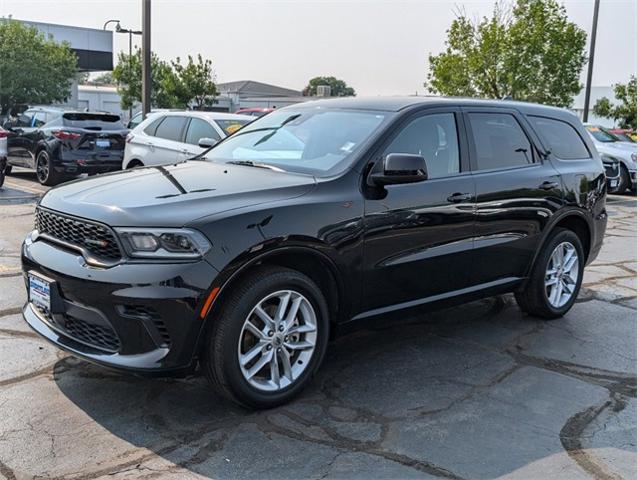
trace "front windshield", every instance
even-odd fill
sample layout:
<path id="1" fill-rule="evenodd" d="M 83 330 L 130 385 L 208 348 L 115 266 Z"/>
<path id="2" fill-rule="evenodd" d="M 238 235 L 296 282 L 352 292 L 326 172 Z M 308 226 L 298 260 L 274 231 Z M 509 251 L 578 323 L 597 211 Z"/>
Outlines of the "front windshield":
<path id="1" fill-rule="evenodd" d="M 289 171 L 312 174 L 320 176 L 332 173 L 347 163 L 354 153 L 379 127 L 387 117 L 386 113 L 316 108 L 287 109 L 273 112 L 253 122 L 216 146 L 205 157 L 214 161 L 226 162 L 247 161 L 256 164 L 263 164 Z"/>
<path id="2" fill-rule="evenodd" d="M 613 135 L 604 131 L 598 127 L 590 126 L 586 126 L 588 132 L 598 141 L 605 143 L 610 143 L 618 141 Z"/>

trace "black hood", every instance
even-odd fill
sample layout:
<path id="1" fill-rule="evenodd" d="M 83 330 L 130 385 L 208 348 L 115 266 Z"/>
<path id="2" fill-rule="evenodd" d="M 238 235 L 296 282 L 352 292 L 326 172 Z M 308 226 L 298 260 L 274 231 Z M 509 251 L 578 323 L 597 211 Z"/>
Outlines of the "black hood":
<path id="1" fill-rule="evenodd" d="M 191 161 L 179 164 L 128 170 L 113 174 L 103 175 L 69 183 L 50 190 L 41 200 L 41 205 L 60 212 L 101 222 L 114 226 L 180 227 L 202 217 L 233 209 L 296 197 L 305 194 L 315 185 L 315 179 L 311 176 L 254 167 L 222 164 L 205 161 Z"/>

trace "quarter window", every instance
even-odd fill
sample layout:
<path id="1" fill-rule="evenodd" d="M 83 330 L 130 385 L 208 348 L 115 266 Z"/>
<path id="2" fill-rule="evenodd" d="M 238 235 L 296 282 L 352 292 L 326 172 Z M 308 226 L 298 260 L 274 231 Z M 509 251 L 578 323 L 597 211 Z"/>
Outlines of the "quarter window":
<path id="1" fill-rule="evenodd" d="M 210 138 L 217 141 L 221 139 L 221 138 L 217 131 L 207 122 L 198 118 L 192 118 L 186 135 L 186 143 L 194 145 L 198 145 L 201 138 Z"/>
<path id="2" fill-rule="evenodd" d="M 459 173 L 460 169 L 458 137 L 455 117 L 453 113 L 427 115 L 415 119 L 405 126 L 386 149 L 383 156 L 393 153 L 399 153 L 414 154 L 423 156 L 426 162 L 429 178 L 443 177 Z"/>
<path id="3" fill-rule="evenodd" d="M 154 136 L 173 141 L 182 141 L 182 132 L 188 117 L 178 116 L 168 116 L 158 125 Z"/>
<path id="4" fill-rule="evenodd" d="M 476 155 L 477 170 L 501 169 L 528 165 L 534 163 L 534 155 L 530 141 L 513 115 L 496 113 L 469 113 L 469 118 Z"/>
<path id="5" fill-rule="evenodd" d="M 537 130 L 543 141 L 545 141 L 552 154 L 561 159 L 569 160 L 590 158 L 590 154 L 582 139 L 573 126 L 565 122 L 557 120 L 534 116 L 528 117 Z"/>

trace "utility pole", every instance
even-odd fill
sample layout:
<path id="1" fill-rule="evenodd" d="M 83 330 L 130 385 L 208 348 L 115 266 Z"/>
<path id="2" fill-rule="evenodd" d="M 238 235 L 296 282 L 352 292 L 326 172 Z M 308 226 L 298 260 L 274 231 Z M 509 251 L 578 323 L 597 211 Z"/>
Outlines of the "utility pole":
<path id="1" fill-rule="evenodd" d="M 142 81 L 142 115 L 144 119 L 150 113 L 151 105 L 151 0 L 142 0 Z"/>
<path id="2" fill-rule="evenodd" d="M 583 122 L 588 122 L 590 103 L 591 90 L 593 73 L 593 69 L 595 50 L 598 19 L 600 0 L 595 0 L 594 8 L 593 21 L 590 46 L 587 79 L 585 94 L 585 100 L 583 118 Z"/>

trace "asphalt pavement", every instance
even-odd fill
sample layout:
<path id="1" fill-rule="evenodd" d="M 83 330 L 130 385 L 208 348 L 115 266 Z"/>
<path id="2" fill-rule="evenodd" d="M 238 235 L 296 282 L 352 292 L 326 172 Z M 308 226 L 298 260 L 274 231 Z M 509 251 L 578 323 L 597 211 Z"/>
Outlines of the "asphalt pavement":
<path id="1" fill-rule="evenodd" d="M 19 312 L 27 297 L 19 267 L 20 241 L 33 226 L 33 199 L 25 203 L 0 201 L 0 479 L 50 478 L 84 480 L 96 478 L 336 479 L 427 478 L 637 479 L 637 195 L 608 198 L 609 226 L 604 247 L 596 262 L 586 270 L 583 291 L 572 311 L 561 320 L 545 322 L 521 314 L 511 295 L 499 296 L 342 337 L 331 344 L 322 369 L 311 386 L 293 403 L 270 411 L 249 412 L 217 398 L 201 377 L 177 380 L 143 379 L 111 372 L 66 355 L 35 335 L 23 321 Z M 7 178 L 8 189 L 39 195 L 30 173 L 20 173 Z"/>

